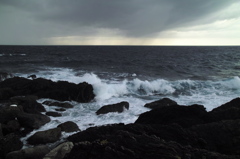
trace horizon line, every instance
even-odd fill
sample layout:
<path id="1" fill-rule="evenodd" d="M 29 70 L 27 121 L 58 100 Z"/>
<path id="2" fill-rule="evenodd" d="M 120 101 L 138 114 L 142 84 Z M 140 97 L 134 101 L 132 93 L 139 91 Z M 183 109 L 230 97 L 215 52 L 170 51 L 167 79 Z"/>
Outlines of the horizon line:
<path id="1" fill-rule="evenodd" d="M 211 46 L 215 47 L 228 46 L 240 46 L 240 44 L 238 45 L 73 45 L 75 44 L 71 45 L 64 45 L 48 44 L 0 44 L 0 46 L 165 46 L 178 47 L 182 46 L 187 47 L 195 46 L 196 47 L 201 47 L 201 46 L 205 47 L 210 46 L 211 48 Z"/>

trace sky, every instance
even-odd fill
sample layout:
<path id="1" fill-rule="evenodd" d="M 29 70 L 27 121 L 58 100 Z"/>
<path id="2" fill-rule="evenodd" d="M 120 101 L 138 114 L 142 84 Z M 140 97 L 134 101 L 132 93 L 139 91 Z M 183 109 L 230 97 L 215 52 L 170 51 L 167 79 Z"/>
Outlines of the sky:
<path id="1" fill-rule="evenodd" d="M 0 0 L 0 45 L 240 45 L 240 0 Z"/>

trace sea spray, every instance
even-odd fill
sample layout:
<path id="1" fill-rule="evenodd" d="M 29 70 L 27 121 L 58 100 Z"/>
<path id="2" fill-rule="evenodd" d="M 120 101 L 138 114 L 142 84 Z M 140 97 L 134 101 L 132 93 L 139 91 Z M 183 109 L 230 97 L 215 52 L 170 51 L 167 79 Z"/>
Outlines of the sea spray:
<path id="1" fill-rule="evenodd" d="M 184 79 L 178 80 L 156 79 L 147 80 L 145 79 L 140 79 L 139 77 L 129 78 L 128 77 L 124 78 L 116 78 L 121 75 L 116 75 L 116 77 L 109 79 L 100 78 L 97 74 L 93 73 L 86 73 L 83 71 L 78 71 L 71 69 L 61 68 L 52 68 L 54 69 L 39 71 L 36 76 L 56 81 L 62 80 L 75 83 L 87 82 L 93 85 L 95 96 L 95 102 L 98 103 L 111 100 L 115 104 L 114 100 L 118 101 L 121 100 L 125 101 L 128 97 L 134 98 L 140 100 L 146 100 L 149 102 L 160 99 L 166 97 L 173 99 L 182 105 L 201 104 L 205 106 L 208 111 L 209 111 L 218 106 L 236 97 L 240 96 L 240 79 L 238 76 L 227 78 L 220 79 L 216 80 L 200 80 Z M 23 76 L 28 76 L 26 75 L 20 75 Z"/>

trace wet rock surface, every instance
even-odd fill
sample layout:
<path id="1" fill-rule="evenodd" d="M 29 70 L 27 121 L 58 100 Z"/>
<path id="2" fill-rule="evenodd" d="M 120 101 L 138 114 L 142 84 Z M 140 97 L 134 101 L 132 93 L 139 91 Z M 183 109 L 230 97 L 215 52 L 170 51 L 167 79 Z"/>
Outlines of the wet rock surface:
<path id="1" fill-rule="evenodd" d="M 57 117 L 61 117 L 63 115 L 61 113 L 50 111 L 51 112 L 46 112 L 47 117 L 48 116 Z"/>
<path id="2" fill-rule="evenodd" d="M 170 106 L 177 105 L 177 102 L 174 101 L 168 98 L 162 98 L 164 99 L 160 99 L 160 100 L 145 104 L 144 107 L 150 108 L 153 109 L 159 108 L 167 106 Z"/>
<path id="3" fill-rule="evenodd" d="M 63 143 L 59 145 L 48 153 L 48 155 L 47 153 L 43 159 L 63 159 L 67 153 L 68 153 L 72 150 L 73 146 L 73 143 L 71 142 L 67 142 Z"/>
<path id="4" fill-rule="evenodd" d="M 42 106 L 55 106 L 62 110 L 74 107 L 67 102 L 61 102 L 68 100 L 74 100 L 78 102 L 90 102 L 94 97 L 92 86 L 86 83 L 74 84 L 62 81 L 58 82 L 42 79 L 27 79 L 15 77 L 0 82 L 0 159 L 31 158 L 42 158 L 46 159 L 55 158 L 73 159 L 78 158 L 85 159 L 120 158 L 139 159 L 154 158 L 177 159 L 240 159 L 240 98 L 237 98 L 208 112 L 200 105 L 182 106 L 169 99 L 163 99 L 147 104 L 152 110 L 141 114 L 134 124 L 115 124 L 88 128 L 88 129 L 81 132 L 77 124 L 70 121 L 60 124 L 55 128 L 43 131 L 37 132 L 27 139 L 28 143 L 35 147 L 22 149 L 23 144 L 20 138 L 30 133 L 33 129 L 37 129 L 49 122 L 50 118 L 43 114 L 47 110 Z M 120 103 L 104 106 L 95 114 L 103 114 L 111 112 L 121 112 L 129 108 L 129 102 L 122 102 Z M 49 98 L 59 101 L 46 101 L 43 105 L 35 101 L 40 98 Z M 77 132 L 65 139 L 60 139 L 62 133 Z M 49 143 L 59 142 L 51 146 L 49 146 Z"/>
<path id="5" fill-rule="evenodd" d="M 0 158 L 5 158 L 8 153 L 13 151 L 20 150 L 22 148 L 23 144 L 20 140 L 20 136 L 19 136 L 15 134 L 11 133 L 12 134 L 8 134 L 1 138 L 0 139 Z"/>
<path id="6" fill-rule="evenodd" d="M 50 151 L 49 147 L 45 145 L 40 145 L 42 146 L 37 146 L 29 148 L 23 149 L 18 151 L 14 151 L 7 154 L 6 159 L 41 159 Z"/>
<path id="7" fill-rule="evenodd" d="M 219 107 L 210 112 L 206 112 L 205 108 L 201 105 L 183 106 L 164 106 L 142 114 L 135 123 L 126 125 L 122 124 L 117 124 L 91 128 L 73 135 L 67 139 L 75 144 L 71 152 L 65 156 L 65 159 L 86 158 L 143 158 L 165 158 L 176 159 L 183 158 L 200 159 L 204 158 L 239 159 L 240 157 L 239 145 L 240 140 L 239 136 L 240 132 L 240 116 L 233 115 L 237 112 L 227 111 L 233 113 L 232 118 L 230 113 L 227 118 L 223 115 L 222 111 L 234 108 L 235 109 L 239 109 L 240 105 L 239 99 L 235 99 L 228 103 L 229 107 L 225 105 Z M 222 113 L 214 114 L 219 111 Z"/>
<path id="8" fill-rule="evenodd" d="M 65 122 L 57 126 L 57 127 L 61 128 L 61 131 L 67 132 L 71 132 L 80 131 L 80 130 L 76 123 L 70 121 L 66 121 L 68 122 Z"/>
<path id="9" fill-rule="evenodd" d="M 17 105 L 22 106 L 24 112 L 34 114 L 39 114 L 39 112 L 44 112 L 46 111 L 44 107 L 41 105 L 43 104 L 41 104 L 36 101 L 39 98 L 36 96 L 15 96 L 17 97 L 13 97 L 10 99 L 11 103 Z"/>
<path id="10" fill-rule="evenodd" d="M 52 102 L 52 100 L 44 105 L 59 107 L 59 111 L 63 111 L 74 106 L 64 101 L 70 100 L 74 100 L 78 102 L 90 102 L 94 97 L 92 85 L 85 83 L 75 84 L 61 81 L 57 82 L 53 82 L 49 80 L 38 78 L 39 79 L 32 78 L 32 80 L 15 76 L 14 78 L 10 78 L 0 81 L 0 159 L 9 158 L 43 158 L 50 150 L 54 148 L 44 144 L 52 143 L 60 140 L 62 131 L 69 132 L 78 131 L 80 130 L 76 124 L 71 122 L 63 124 L 57 128 L 37 132 L 28 138 L 28 143 L 32 145 L 41 145 L 30 148 L 22 149 L 23 144 L 20 138 L 27 135 L 35 129 L 38 129 L 52 120 L 48 116 L 60 117 L 61 113 L 57 112 L 46 112 L 45 107 L 36 101 L 40 98 L 47 98 L 54 99 L 59 101 Z M 67 153 L 68 151 L 64 152 L 64 148 L 60 151 Z"/>
<path id="11" fill-rule="evenodd" d="M 94 97 L 93 89 L 92 85 L 89 84 L 85 82 L 77 84 L 75 84 L 64 81 L 55 82 L 41 78 L 34 79 L 32 80 L 20 77 L 13 77 L 15 78 L 10 78 L 5 80 L 0 83 L 0 89 L 6 89 L 13 90 L 15 96 L 19 96 L 34 95 L 39 97 L 40 98 L 48 98 L 63 101 L 73 100 L 79 102 L 87 102 L 91 101 Z M 9 98 L 14 95 L 11 94 L 11 92 L 9 96 L 0 98 L 0 100 L 4 98 L 5 99 Z"/>
<path id="12" fill-rule="evenodd" d="M 148 124 L 168 124 L 175 123 L 180 125 L 183 127 L 190 127 L 194 125 L 207 123 L 210 119 L 209 120 L 209 115 L 203 106 L 199 105 L 185 106 L 181 106 L 176 105 L 172 106 L 168 106 L 155 109 L 151 110 L 151 111 L 141 114 L 135 123 Z"/>
<path id="13" fill-rule="evenodd" d="M 113 104 L 104 106 L 99 109 L 96 113 L 97 115 L 110 113 L 111 112 L 116 112 L 120 113 L 124 111 L 124 109 L 129 109 L 129 103 L 127 102 L 121 102 L 119 103 Z"/>
<path id="14" fill-rule="evenodd" d="M 17 115 L 17 119 L 22 126 L 23 127 L 35 129 L 37 129 L 49 122 L 52 120 L 47 116 L 42 114 L 32 114 L 26 113 L 22 112 L 24 113 L 20 113 Z"/>
<path id="15" fill-rule="evenodd" d="M 32 145 L 44 144 L 51 143 L 55 142 L 59 140 L 61 135 L 61 128 L 53 128 L 55 129 L 50 129 L 45 131 L 41 131 L 37 132 L 31 136 L 27 139 L 27 142 Z"/>
<path id="16" fill-rule="evenodd" d="M 65 102 L 64 103 L 62 102 L 58 102 L 46 101 L 42 103 L 49 106 L 54 106 L 62 108 L 73 108 L 74 106 L 70 104 Z"/>

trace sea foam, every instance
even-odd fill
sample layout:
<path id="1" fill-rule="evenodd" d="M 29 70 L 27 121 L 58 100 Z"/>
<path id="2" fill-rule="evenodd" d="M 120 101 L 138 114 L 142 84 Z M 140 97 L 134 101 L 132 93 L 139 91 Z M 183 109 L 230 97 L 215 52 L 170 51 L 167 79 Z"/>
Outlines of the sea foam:
<path id="1" fill-rule="evenodd" d="M 93 85 L 95 96 L 95 102 L 102 102 L 113 99 L 123 99 L 129 97 L 141 100 L 145 99 L 149 99 L 149 102 L 166 97 L 170 98 L 176 101 L 181 105 L 200 104 L 204 105 L 208 111 L 236 97 L 240 96 L 240 78 L 236 76 L 231 78 L 215 80 L 192 80 L 188 79 L 176 80 L 156 79 L 152 80 L 143 80 L 137 77 L 129 78 L 118 78 L 104 79 L 95 74 L 82 71 L 64 68 L 52 68 L 37 72 L 37 77 L 41 77 L 55 81 L 59 81 L 60 80 L 75 83 L 87 82 Z M 120 75 L 116 75 L 116 77 L 120 77 Z"/>

